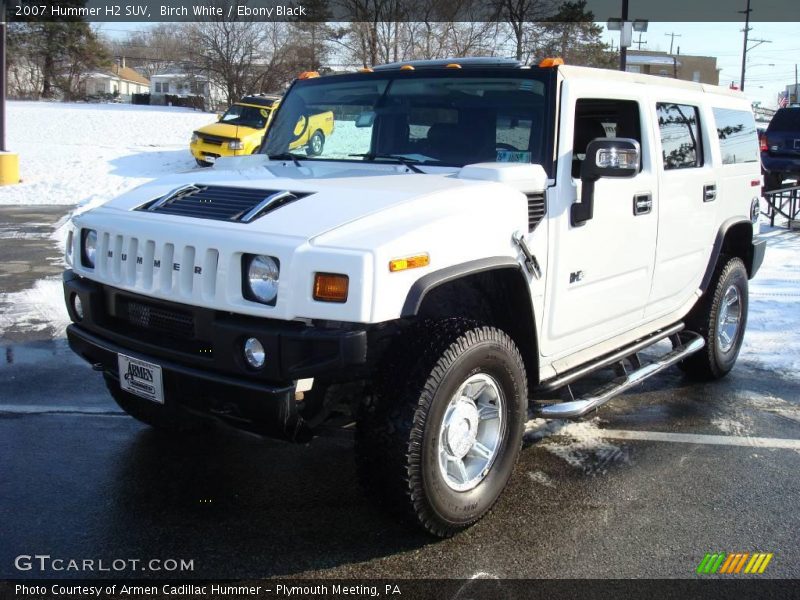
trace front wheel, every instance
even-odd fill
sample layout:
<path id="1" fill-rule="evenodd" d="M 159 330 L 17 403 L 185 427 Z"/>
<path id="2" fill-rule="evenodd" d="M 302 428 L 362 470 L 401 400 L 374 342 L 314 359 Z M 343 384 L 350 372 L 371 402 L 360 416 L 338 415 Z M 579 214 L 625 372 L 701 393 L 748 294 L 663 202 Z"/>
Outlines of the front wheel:
<path id="1" fill-rule="evenodd" d="M 213 166 L 213 163 L 211 163 L 195 158 L 196 162 L 199 167 L 207 168 Z"/>
<path id="2" fill-rule="evenodd" d="M 452 535 L 476 522 L 490 510 L 508 482 L 520 451 L 527 411 L 527 383 L 524 365 L 516 345 L 503 331 L 490 327 L 482 327 L 460 318 L 428 322 L 406 332 L 392 350 L 376 385 L 376 393 L 364 406 L 359 417 L 356 448 L 360 474 L 364 483 L 392 505 L 400 507 L 410 514 L 429 532 L 441 537 Z"/>
<path id="3" fill-rule="evenodd" d="M 704 348 L 681 363 L 681 367 L 691 376 L 700 379 L 709 380 L 718 379 L 724 376 L 733 368 L 741 348 L 746 327 L 749 301 L 748 294 L 748 275 L 744 264 L 740 258 L 731 258 L 727 260 L 723 256 L 707 290 L 687 319 L 687 329 L 700 333 L 704 337 L 706 344 Z"/>

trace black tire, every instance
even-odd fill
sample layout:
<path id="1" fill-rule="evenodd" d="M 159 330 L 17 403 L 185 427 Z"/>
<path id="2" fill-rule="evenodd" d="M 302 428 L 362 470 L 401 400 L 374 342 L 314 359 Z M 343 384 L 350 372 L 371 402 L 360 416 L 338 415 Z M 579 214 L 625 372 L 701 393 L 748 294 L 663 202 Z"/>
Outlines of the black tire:
<path id="1" fill-rule="evenodd" d="M 517 347 L 507 334 L 493 327 L 483 327 L 464 319 L 448 319 L 441 321 L 429 321 L 410 327 L 388 351 L 387 358 L 379 370 L 374 393 L 361 407 L 356 437 L 356 454 L 360 478 L 369 490 L 377 493 L 387 506 L 401 509 L 434 535 L 447 538 L 475 523 L 489 511 L 507 484 L 520 452 L 527 413 L 527 382 L 524 364 Z M 444 417 L 451 399 L 462 384 L 474 375 L 489 375 L 502 392 L 502 425 L 493 460 L 482 472 L 482 479 L 472 489 L 457 492 L 448 484 L 439 468 L 439 446 Z"/>
<path id="2" fill-rule="evenodd" d="M 204 424 L 200 418 L 185 411 L 167 396 L 163 405 L 151 401 L 129 393 L 121 389 L 118 381 L 108 375 L 104 375 L 106 386 L 117 404 L 125 413 L 139 421 L 158 430 L 174 432 L 193 432 L 202 429 Z"/>
<path id="3" fill-rule="evenodd" d="M 764 174 L 764 187 L 766 192 L 768 192 L 780 189 L 782 186 L 783 176 L 779 173 L 774 173 L 770 172 Z"/>
<path id="4" fill-rule="evenodd" d="M 213 164 L 199 159 L 195 159 L 198 166 L 205 168 L 207 168 L 213 166 Z"/>
<path id="5" fill-rule="evenodd" d="M 740 258 L 727 258 L 722 256 L 708 288 L 686 320 L 687 329 L 702 335 L 706 343 L 705 347 L 682 362 L 681 367 L 686 373 L 694 378 L 704 380 L 713 380 L 722 378 L 733 368 L 741 348 L 747 322 L 748 304 L 748 275 L 744 264 Z M 725 347 L 725 341 L 720 339 L 720 313 L 723 309 L 723 303 L 731 287 L 735 288 L 739 301 L 739 324 L 734 335 L 729 336 L 730 347 Z"/>
<path id="6" fill-rule="evenodd" d="M 317 130 L 312 135 L 306 147 L 306 152 L 308 156 L 319 156 L 322 152 L 324 148 L 325 140 L 325 136 L 321 131 Z"/>

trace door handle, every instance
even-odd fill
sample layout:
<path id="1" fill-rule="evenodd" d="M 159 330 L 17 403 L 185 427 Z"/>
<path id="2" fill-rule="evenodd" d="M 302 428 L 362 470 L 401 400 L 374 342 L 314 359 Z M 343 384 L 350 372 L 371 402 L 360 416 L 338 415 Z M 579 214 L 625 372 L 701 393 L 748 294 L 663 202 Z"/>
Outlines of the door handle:
<path id="1" fill-rule="evenodd" d="M 652 197 L 650 193 L 643 194 L 638 194 L 633 197 L 633 214 L 636 216 L 650 213 L 652 209 Z"/>
<path id="2" fill-rule="evenodd" d="M 710 202 L 716 200 L 716 188 L 715 184 L 707 184 L 703 186 L 703 202 Z"/>

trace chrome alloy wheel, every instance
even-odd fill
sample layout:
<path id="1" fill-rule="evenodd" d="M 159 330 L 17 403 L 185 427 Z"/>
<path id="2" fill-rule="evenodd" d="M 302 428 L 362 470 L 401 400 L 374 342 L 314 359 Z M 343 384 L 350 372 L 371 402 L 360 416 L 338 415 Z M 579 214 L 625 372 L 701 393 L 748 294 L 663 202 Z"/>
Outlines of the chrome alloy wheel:
<path id="1" fill-rule="evenodd" d="M 448 486 L 455 491 L 467 491 L 476 487 L 487 475 L 497 455 L 505 434 L 505 424 L 503 419 L 504 395 L 495 379 L 485 373 L 478 373 L 468 378 L 458 389 L 451 399 L 445 411 L 438 442 L 438 455 L 440 472 Z"/>
<path id="2" fill-rule="evenodd" d="M 311 138 L 312 151 L 316 156 L 322 152 L 323 144 L 323 140 L 320 134 L 316 133 Z"/>
<path id="3" fill-rule="evenodd" d="M 717 321 L 717 343 L 721 351 L 726 353 L 729 352 L 736 342 L 742 317 L 742 304 L 739 289 L 734 285 L 730 285 L 726 290 L 721 303 Z"/>

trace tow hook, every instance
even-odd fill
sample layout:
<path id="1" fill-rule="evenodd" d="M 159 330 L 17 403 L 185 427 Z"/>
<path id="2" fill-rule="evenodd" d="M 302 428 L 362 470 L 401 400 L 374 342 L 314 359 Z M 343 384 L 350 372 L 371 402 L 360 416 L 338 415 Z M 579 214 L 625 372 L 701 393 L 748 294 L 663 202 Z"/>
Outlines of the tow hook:
<path id="1" fill-rule="evenodd" d="M 524 264 L 527 271 L 537 279 L 541 279 L 541 272 L 540 265 L 528 246 L 524 236 L 520 231 L 517 231 L 512 234 L 512 239 L 520 249 L 524 256 Z"/>

